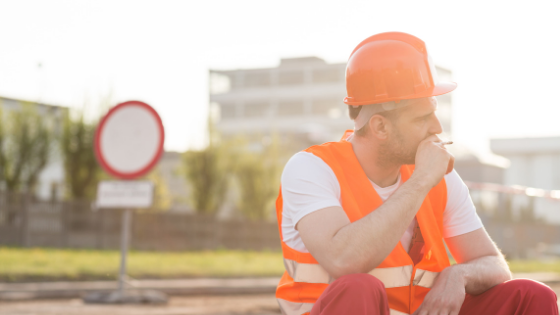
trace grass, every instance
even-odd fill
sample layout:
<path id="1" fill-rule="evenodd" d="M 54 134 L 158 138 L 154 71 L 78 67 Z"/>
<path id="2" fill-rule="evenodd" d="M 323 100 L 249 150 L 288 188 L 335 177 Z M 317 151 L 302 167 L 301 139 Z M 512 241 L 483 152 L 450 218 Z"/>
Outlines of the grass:
<path id="1" fill-rule="evenodd" d="M 217 250 L 215 251 L 169 252 L 141 252 L 131 251 L 128 255 L 128 274 L 134 278 L 167 278 L 190 277 L 233 277 L 256 276 L 280 276 L 284 269 L 281 252 L 236 251 L 230 250 Z M 118 272 L 120 260 L 120 251 L 29 248 L 16 248 L 0 247 L 0 281 L 10 281 L 75 280 L 115 279 Z"/>
<path id="2" fill-rule="evenodd" d="M 268 251 L 250 251 L 217 250 L 213 251 L 165 252 L 144 252 L 130 251 L 128 257 L 128 274 L 135 278 L 166 278 L 211 277 L 280 276 L 284 270 L 281 253 Z M 0 247 L 0 280 L 9 282 L 22 281 L 73 280 L 88 280 L 115 279 L 118 272 L 120 257 L 120 251 L 29 248 L 18 248 Z M 534 261 L 513 260 L 509 262 L 512 272 L 553 272 L 560 273 L 560 260 L 550 261 Z"/>
<path id="3" fill-rule="evenodd" d="M 543 272 L 560 273 L 560 259 L 555 260 L 540 261 L 532 260 L 514 260 L 508 261 L 511 271 L 515 273 L 517 272 L 521 273 L 530 272 Z"/>

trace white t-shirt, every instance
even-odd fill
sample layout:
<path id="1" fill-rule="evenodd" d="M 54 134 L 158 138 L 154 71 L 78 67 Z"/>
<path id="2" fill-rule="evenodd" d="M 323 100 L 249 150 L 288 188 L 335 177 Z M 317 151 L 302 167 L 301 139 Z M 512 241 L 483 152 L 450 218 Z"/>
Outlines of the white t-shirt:
<path id="1" fill-rule="evenodd" d="M 308 152 L 299 152 L 292 157 L 285 166 L 281 179 L 283 203 L 282 220 L 282 233 L 284 242 L 290 247 L 301 252 L 308 252 L 295 226 L 303 217 L 315 211 L 334 206 L 341 206 L 340 195 L 340 185 L 332 169 L 320 158 Z M 468 189 L 455 170 L 445 176 L 447 191 L 447 203 L 443 215 L 443 237 L 448 238 L 474 231 L 482 227 L 481 221 L 477 214 L 469 193 Z M 400 176 L 394 185 L 382 188 L 370 181 L 372 185 L 383 201 L 387 200 L 400 186 L 402 182 Z M 402 246 L 407 250 L 410 244 L 416 219 L 411 222 L 401 239 Z"/>

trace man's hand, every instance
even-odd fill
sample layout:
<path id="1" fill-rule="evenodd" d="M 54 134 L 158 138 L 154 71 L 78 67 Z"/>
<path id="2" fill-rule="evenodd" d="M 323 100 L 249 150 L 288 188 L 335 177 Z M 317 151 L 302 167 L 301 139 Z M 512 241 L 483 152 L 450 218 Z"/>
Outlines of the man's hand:
<path id="1" fill-rule="evenodd" d="M 412 315 L 455 315 L 459 314 L 460 309 L 464 301 L 466 293 L 465 290 L 465 284 L 461 275 L 455 272 L 453 267 L 448 267 L 442 271 L 436 280 L 430 292 L 426 295 L 422 304 Z"/>
<path id="2" fill-rule="evenodd" d="M 477 295 L 482 293 L 496 285 L 511 279 L 511 274 L 505 260 L 491 240 L 484 229 L 481 228 L 475 231 L 446 239 L 446 243 L 458 263 L 443 270 L 437 278 L 432 289 L 426 296 L 422 304 L 413 315 L 450 314 L 458 314 L 464 300 L 466 293 Z"/>
<path id="3" fill-rule="evenodd" d="M 453 170 L 454 158 L 441 143 L 436 143 L 442 141 L 436 135 L 432 135 L 421 142 L 418 147 L 415 160 L 415 170 L 413 175 L 421 176 L 432 187 L 438 184 L 442 180 L 443 176 Z"/>

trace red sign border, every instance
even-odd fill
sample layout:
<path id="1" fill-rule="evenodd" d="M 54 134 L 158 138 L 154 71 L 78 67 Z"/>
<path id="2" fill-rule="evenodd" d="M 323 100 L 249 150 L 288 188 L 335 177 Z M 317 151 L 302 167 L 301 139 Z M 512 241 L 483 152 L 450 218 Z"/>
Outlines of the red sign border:
<path id="1" fill-rule="evenodd" d="M 132 101 L 127 101 L 119 104 L 110 109 L 108 113 L 102 118 L 96 129 L 94 141 L 94 151 L 98 162 L 107 173 L 121 179 L 134 179 L 140 177 L 150 171 L 157 163 L 162 155 L 165 136 L 163 124 L 161 119 L 157 112 L 149 105 L 143 102 L 134 100 Z M 104 126 L 110 116 L 118 110 L 128 106 L 139 106 L 148 110 L 156 119 L 157 124 L 160 130 L 160 141 L 158 151 L 147 165 L 139 170 L 131 173 L 127 173 L 116 170 L 107 163 L 100 148 L 100 136 Z"/>

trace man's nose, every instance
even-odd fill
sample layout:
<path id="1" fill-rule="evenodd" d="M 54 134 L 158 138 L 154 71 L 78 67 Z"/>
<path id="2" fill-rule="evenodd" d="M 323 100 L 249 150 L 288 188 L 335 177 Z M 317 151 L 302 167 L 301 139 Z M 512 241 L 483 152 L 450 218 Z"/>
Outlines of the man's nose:
<path id="1" fill-rule="evenodd" d="M 435 112 L 431 121 L 430 130 L 429 130 L 431 134 L 440 134 L 444 131 L 443 130 L 441 123 L 435 114 Z"/>

